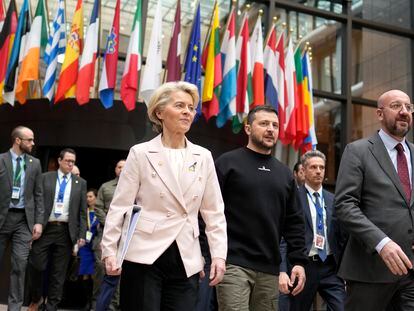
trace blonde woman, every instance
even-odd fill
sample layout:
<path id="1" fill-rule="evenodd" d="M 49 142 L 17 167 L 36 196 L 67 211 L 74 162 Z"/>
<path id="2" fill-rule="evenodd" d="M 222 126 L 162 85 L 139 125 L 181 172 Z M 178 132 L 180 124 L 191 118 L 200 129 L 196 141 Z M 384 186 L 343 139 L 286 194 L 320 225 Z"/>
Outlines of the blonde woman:
<path id="1" fill-rule="evenodd" d="M 224 276 L 227 251 L 227 236 L 223 202 L 211 153 L 207 150 L 188 141 L 185 135 L 191 127 L 199 100 L 197 86 L 184 82 L 169 82 L 159 87 L 154 93 L 148 104 L 148 116 L 159 135 L 150 141 L 133 146 L 130 151 L 106 219 L 102 244 L 103 258 L 108 275 L 121 274 L 121 268 L 116 266 L 117 245 L 120 239 L 124 215 L 135 202 L 143 208 L 122 267 L 121 288 L 121 310 L 193 310 L 196 303 L 199 277 L 202 273 L 204 264 L 200 249 L 198 221 L 197 216 L 200 212 L 206 224 L 206 231 L 212 259 L 210 279 L 210 287 L 218 284 Z"/>

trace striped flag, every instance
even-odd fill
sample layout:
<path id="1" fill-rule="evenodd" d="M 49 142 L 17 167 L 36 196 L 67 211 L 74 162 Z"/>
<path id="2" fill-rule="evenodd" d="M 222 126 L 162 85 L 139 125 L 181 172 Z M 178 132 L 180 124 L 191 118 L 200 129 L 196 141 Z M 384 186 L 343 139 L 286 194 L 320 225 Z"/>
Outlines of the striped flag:
<path id="1" fill-rule="evenodd" d="M 161 83 L 162 61 L 162 23 L 161 0 L 158 0 L 157 3 L 155 14 L 148 47 L 146 62 L 141 83 L 141 90 L 140 88 L 141 95 L 144 99 L 146 104 L 148 104 L 150 98 L 155 89 L 159 87 Z"/>
<path id="2" fill-rule="evenodd" d="M 117 64 L 118 60 L 119 46 L 119 35 L 120 13 L 120 0 L 117 0 L 115 9 L 115 13 L 110 33 L 108 34 L 105 55 L 104 54 L 103 66 L 100 83 L 99 84 L 99 96 L 103 106 L 107 109 L 112 107 L 114 98 L 114 92 L 116 85 Z"/>
<path id="3" fill-rule="evenodd" d="M 39 72 L 40 58 L 43 53 L 47 43 L 48 35 L 48 25 L 45 5 L 44 0 L 39 0 L 38 3 L 32 25 L 30 31 L 27 36 L 25 47 L 22 55 L 23 59 L 21 65 L 15 92 L 15 97 L 20 104 L 25 104 L 30 81 L 39 80 Z"/>
<path id="4" fill-rule="evenodd" d="M 286 140 L 285 130 L 286 124 L 286 110 L 288 105 L 287 88 L 286 78 L 285 73 L 286 69 L 285 65 L 284 34 L 283 32 L 279 37 L 279 38 L 276 44 L 276 87 L 278 104 L 277 106 L 279 118 L 279 139 L 282 144 L 287 144 L 290 142 Z"/>
<path id="5" fill-rule="evenodd" d="M 285 134 L 286 142 L 293 142 L 296 137 L 296 114 L 295 110 L 296 108 L 296 104 L 298 100 L 297 95 L 297 84 L 295 67 L 293 46 L 291 37 L 289 40 L 286 56 L 286 64 L 285 73 L 287 89 L 287 105 L 285 111 L 285 117 L 286 115 L 285 124 Z"/>
<path id="6" fill-rule="evenodd" d="M 317 143 L 318 143 L 316 135 L 315 126 L 315 120 L 313 100 L 312 79 L 312 73 L 310 64 L 309 55 L 306 50 L 302 58 L 302 71 L 303 75 L 304 97 L 304 102 L 308 109 L 309 131 L 308 135 L 304 140 L 302 147 L 302 151 L 305 152 L 312 149 L 316 149 Z"/>
<path id="7" fill-rule="evenodd" d="M 202 64 L 205 70 L 205 75 L 202 96 L 202 111 L 207 121 L 213 116 L 217 116 L 219 109 L 218 94 L 219 96 L 219 88 L 222 81 L 221 55 L 220 51 L 219 34 L 219 12 L 217 0 L 214 5 L 212 22 L 208 39 L 202 58 Z"/>
<path id="8" fill-rule="evenodd" d="M 94 3 L 91 15 L 89 26 L 86 33 L 84 50 L 82 56 L 80 65 L 79 72 L 76 84 L 76 99 L 79 105 L 82 105 L 88 103 L 90 98 L 90 88 L 94 87 L 95 75 L 95 65 L 97 57 L 98 49 L 99 21 L 99 6 L 100 8 L 99 0 L 95 0 Z"/>
<path id="9" fill-rule="evenodd" d="M 11 0 L 7 12 L 6 17 L 2 31 L 0 33 L 0 57 L 3 61 L 0 62 L 0 104 L 4 103 L 3 102 L 3 92 L 5 81 L 7 66 L 11 53 L 11 48 L 13 44 L 14 39 L 17 28 L 17 18 L 15 2 L 14 0 Z"/>
<path id="10" fill-rule="evenodd" d="M 166 82 L 172 81 L 176 81 L 181 80 L 181 22 L 180 24 L 181 9 L 180 0 L 178 0 L 175 16 L 173 30 L 170 45 L 166 62 L 166 67 L 167 73 Z"/>
<path id="11" fill-rule="evenodd" d="M 223 79 L 220 97 L 220 110 L 217 116 L 216 123 L 217 127 L 223 127 L 227 121 L 235 114 L 236 108 L 237 80 L 236 57 L 236 50 L 235 27 L 236 18 L 234 8 L 234 6 L 230 13 L 223 39 L 221 47 L 223 70 Z"/>
<path id="12" fill-rule="evenodd" d="M 24 0 L 21 10 L 19 15 L 17 28 L 15 37 L 7 69 L 4 89 L 4 93 L 3 98 L 10 104 L 14 107 L 15 95 L 15 88 L 17 80 L 18 67 L 21 60 L 25 46 L 27 35 L 30 31 L 30 26 L 31 22 L 30 17 L 30 4 L 28 0 Z"/>
<path id="13" fill-rule="evenodd" d="M 236 115 L 234 115 L 232 124 L 233 132 L 238 133 L 241 129 L 243 127 L 244 119 L 247 115 L 249 111 L 249 108 L 253 101 L 252 79 L 251 72 L 251 63 L 249 39 L 248 14 L 245 12 L 242 22 L 238 38 L 236 44 L 236 56 L 238 72 L 237 73 L 237 85 L 236 108 Z"/>
<path id="14" fill-rule="evenodd" d="M 187 50 L 184 68 L 185 75 L 184 80 L 193 84 L 197 86 L 199 94 L 201 94 L 201 35 L 201 30 L 200 7 L 200 3 L 198 3 L 188 45 Z M 197 106 L 196 115 L 193 122 L 197 120 L 201 114 L 201 97 Z"/>
<path id="15" fill-rule="evenodd" d="M 251 63 L 253 67 L 252 81 L 253 83 L 253 103 L 250 108 L 257 106 L 264 105 L 264 71 L 263 48 L 263 40 L 262 27 L 261 16 L 259 13 L 252 35 L 250 39 L 250 46 L 252 50 L 252 61 Z"/>
<path id="16" fill-rule="evenodd" d="M 139 71 L 141 70 L 142 58 L 142 19 L 142 7 L 141 0 L 137 0 L 137 6 L 135 14 L 134 22 L 132 28 L 132 33 L 130 37 L 123 75 L 121 82 L 121 88 L 120 92 L 121 98 L 128 111 L 135 109 L 139 78 Z"/>
<path id="17" fill-rule="evenodd" d="M 79 58 L 82 52 L 83 28 L 83 5 L 82 0 L 78 0 L 73 19 L 70 33 L 66 47 L 65 56 L 60 75 L 55 99 L 55 103 L 71 97 L 75 97 L 77 76 L 78 76 Z"/>
<path id="18" fill-rule="evenodd" d="M 66 40 L 65 19 L 65 7 L 64 0 L 58 0 L 58 4 L 56 13 L 46 47 L 44 58 L 46 65 L 46 70 L 45 79 L 43 87 L 43 93 L 45 97 L 49 99 L 50 102 L 54 102 L 54 97 L 56 78 L 56 72 L 58 60 L 57 56 L 65 53 Z"/>

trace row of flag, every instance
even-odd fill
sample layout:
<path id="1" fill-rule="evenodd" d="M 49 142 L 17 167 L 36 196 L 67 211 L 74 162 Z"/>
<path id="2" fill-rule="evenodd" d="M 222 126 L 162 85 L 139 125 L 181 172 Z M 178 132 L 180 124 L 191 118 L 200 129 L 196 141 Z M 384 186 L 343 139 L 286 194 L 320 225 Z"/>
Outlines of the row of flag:
<path id="1" fill-rule="evenodd" d="M 163 46 L 161 0 L 157 1 L 149 42 L 146 63 L 140 78 L 142 59 L 142 23 L 141 0 L 137 0 L 136 10 L 122 78 L 120 82 L 120 96 L 128 111 L 134 110 L 138 93 L 147 102 L 155 89 L 164 81 L 175 81 L 183 79 L 196 85 L 201 95 L 197 115 L 203 115 L 208 120 L 215 116 L 217 126 L 222 128 L 230 119 L 234 132 L 240 131 L 249 110 L 256 106 L 268 104 L 275 107 L 279 111 L 280 129 L 279 138 L 284 145 L 291 144 L 297 149 L 309 150 L 317 145 L 314 124 L 311 69 L 308 52 L 298 46 L 294 49 L 291 37 L 287 41 L 283 32 L 277 38 L 275 26 L 272 24 L 263 44 L 262 24 L 260 14 L 250 37 L 248 21 L 248 12 L 244 14 L 239 30 L 236 36 L 236 15 L 234 7 L 230 12 L 221 41 L 219 11 L 217 1 L 212 12 L 211 24 L 203 48 L 201 44 L 201 27 L 200 2 L 197 6 L 183 66 L 181 62 L 181 6 L 178 0 L 165 69 L 162 66 L 162 50 Z M 99 0 L 95 0 L 85 36 L 83 32 L 83 0 L 77 0 L 70 32 L 66 35 L 65 7 L 64 0 L 57 0 L 57 10 L 52 25 L 49 30 L 45 0 L 39 0 L 33 21 L 30 12 L 30 0 L 24 0 L 18 18 L 15 0 L 11 0 L 6 14 L 0 1 L 0 58 L 8 61 L 0 63 L 0 103 L 4 100 L 13 105 L 15 100 L 22 104 L 30 97 L 39 96 L 32 85 L 39 82 L 39 68 L 42 58 L 46 65 L 46 72 L 41 94 L 52 102 L 57 103 L 67 98 L 75 98 L 80 105 L 88 103 L 95 83 L 95 66 L 98 55 L 98 46 L 100 7 Z M 107 37 L 99 83 L 99 98 L 106 109 L 113 106 L 119 48 L 120 25 L 120 0 L 117 0 L 112 25 Z M 57 59 L 59 54 L 64 54 L 64 59 L 58 78 Z M 204 71 L 204 80 L 202 85 L 202 71 Z"/>

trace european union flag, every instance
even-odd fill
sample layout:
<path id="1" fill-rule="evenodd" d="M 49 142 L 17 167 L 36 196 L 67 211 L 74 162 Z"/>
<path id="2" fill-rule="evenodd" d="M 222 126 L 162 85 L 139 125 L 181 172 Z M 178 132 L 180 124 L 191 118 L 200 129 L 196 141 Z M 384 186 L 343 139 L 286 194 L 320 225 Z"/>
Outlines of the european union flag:
<path id="1" fill-rule="evenodd" d="M 200 98 L 197 108 L 197 113 L 195 119 L 196 121 L 201 114 L 201 43 L 200 36 L 201 38 L 200 21 L 200 2 L 197 7 L 196 14 L 193 24 L 189 42 L 186 55 L 185 65 L 184 67 L 185 75 L 184 80 L 196 85 L 198 87 Z"/>

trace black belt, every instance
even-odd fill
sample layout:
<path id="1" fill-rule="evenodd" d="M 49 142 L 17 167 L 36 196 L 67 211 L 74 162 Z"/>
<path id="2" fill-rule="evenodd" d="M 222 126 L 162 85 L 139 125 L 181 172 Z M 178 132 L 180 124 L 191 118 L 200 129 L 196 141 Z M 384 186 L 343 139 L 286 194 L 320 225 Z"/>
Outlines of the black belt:
<path id="1" fill-rule="evenodd" d="M 9 208 L 9 212 L 18 213 L 24 213 L 25 211 L 25 209 L 23 208 Z"/>

